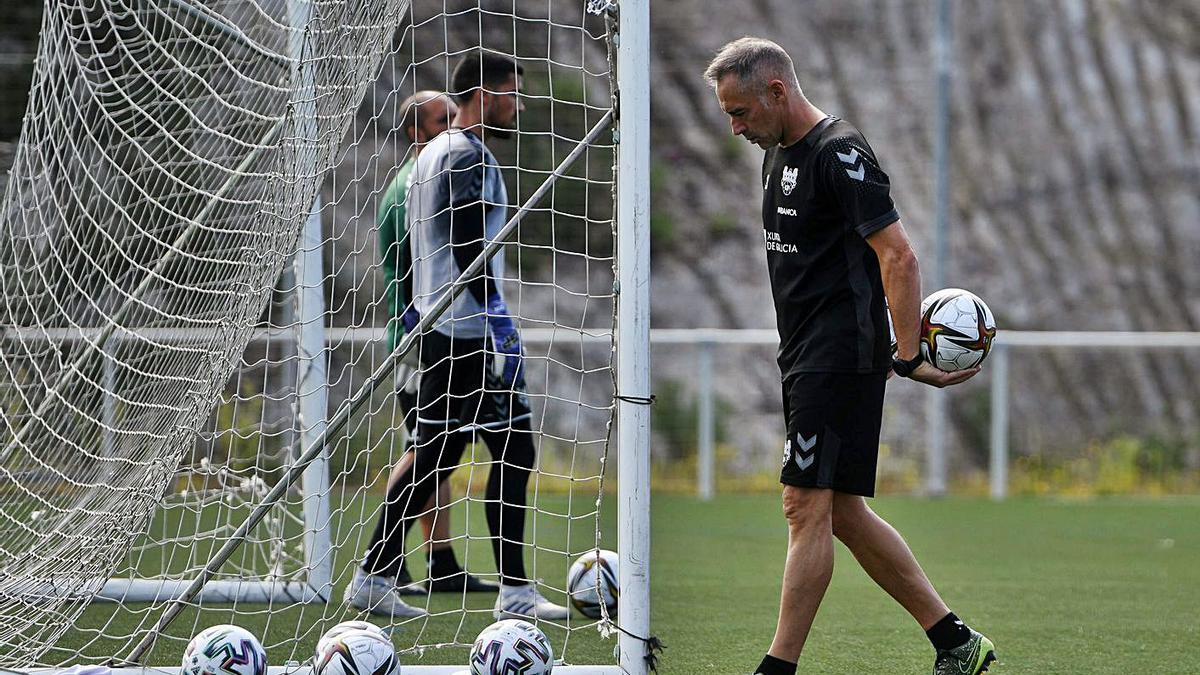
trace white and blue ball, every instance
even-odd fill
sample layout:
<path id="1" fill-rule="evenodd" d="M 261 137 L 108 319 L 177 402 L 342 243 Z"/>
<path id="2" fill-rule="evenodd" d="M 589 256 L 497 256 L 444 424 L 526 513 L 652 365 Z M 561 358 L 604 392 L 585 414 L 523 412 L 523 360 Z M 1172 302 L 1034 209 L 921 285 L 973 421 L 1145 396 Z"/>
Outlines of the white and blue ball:
<path id="1" fill-rule="evenodd" d="M 259 640 L 247 630 L 234 625 L 223 624 L 209 627 L 194 636 L 185 649 L 182 665 L 182 675 L 266 675 L 267 659 L 265 651 Z"/>
<path id="2" fill-rule="evenodd" d="M 390 639 L 377 628 L 375 630 L 361 629 L 345 631 L 325 641 L 322 649 L 318 650 L 313 670 L 316 675 L 400 675 L 401 669 L 395 649 Z"/>
<path id="3" fill-rule="evenodd" d="M 580 613 L 590 618 L 600 618 L 606 613 L 610 617 L 616 617 L 619 597 L 619 556 L 613 551 L 598 549 L 584 554 L 571 565 L 568 572 L 567 585 L 570 602 Z"/>
<path id="4" fill-rule="evenodd" d="M 515 619 L 508 619 L 491 624 L 480 632 L 472 647 L 470 655 L 470 675 L 548 675 L 553 671 L 553 652 L 549 640 L 543 632 L 531 623 Z"/>

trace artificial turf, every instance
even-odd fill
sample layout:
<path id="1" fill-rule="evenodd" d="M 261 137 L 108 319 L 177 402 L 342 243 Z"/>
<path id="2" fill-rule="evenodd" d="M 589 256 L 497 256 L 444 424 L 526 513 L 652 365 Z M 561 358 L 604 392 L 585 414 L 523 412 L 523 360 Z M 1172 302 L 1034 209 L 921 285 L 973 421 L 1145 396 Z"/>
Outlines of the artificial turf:
<path id="1" fill-rule="evenodd" d="M 1200 500 L 1121 498 L 1087 500 L 1017 499 L 1002 503 L 967 498 L 925 499 L 885 497 L 871 504 L 904 534 L 936 586 L 958 615 L 993 638 L 1000 656 L 994 673 L 1200 673 Z M 661 659 L 660 673 L 749 674 L 767 648 L 774 629 L 786 532 L 775 495 L 721 496 L 708 503 L 682 496 L 657 494 L 653 497 L 652 632 L 668 646 Z M 933 653 L 918 626 L 865 575 L 845 549 L 837 546 L 834 576 L 802 659 L 799 673 L 928 673 Z M 262 605 L 184 612 L 146 662 L 176 664 L 187 637 L 202 626 L 232 620 L 265 636 L 273 665 L 306 657 L 323 627 L 354 615 L 335 605 L 274 609 Z M 393 637 L 408 663 L 465 663 L 466 644 L 486 624 L 490 623 L 491 596 L 433 597 L 430 608 L 443 614 L 398 625 Z M 91 656 L 124 651 L 126 642 L 102 637 L 127 634 L 159 614 L 139 606 L 114 615 L 111 606 L 92 605 L 46 658 L 57 661 L 82 648 Z M 611 663 L 615 638 L 603 639 L 593 627 L 571 632 L 545 625 L 558 653 L 572 663 Z M 580 551 L 592 535 L 588 520 L 540 517 L 530 525 L 547 541 L 567 542 Z M 542 551 L 536 558 L 536 574 L 561 587 L 568 556 Z M 492 570 L 487 543 L 472 540 L 468 556 L 473 570 Z M 606 547 L 616 548 L 612 499 L 608 499 L 602 519 Z M 335 567 L 343 584 L 354 554 L 339 551 Z M 575 512 L 559 498 L 542 495 L 542 507 L 566 513 Z M 471 513 L 471 534 L 485 536 L 482 513 Z M 412 648 L 419 643 L 459 645 L 421 651 Z"/>

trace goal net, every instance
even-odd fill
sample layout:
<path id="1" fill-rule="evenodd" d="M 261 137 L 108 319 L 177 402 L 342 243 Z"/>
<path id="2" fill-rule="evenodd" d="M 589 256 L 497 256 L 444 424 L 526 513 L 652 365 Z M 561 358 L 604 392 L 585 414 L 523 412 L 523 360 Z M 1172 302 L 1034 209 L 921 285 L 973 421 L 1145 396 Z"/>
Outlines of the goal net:
<path id="1" fill-rule="evenodd" d="M 618 174 L 632 142 L 645 145 L 645 92 L 618 106 L 619 74 L 647 68 L 646 53 L 619 46 L 623 19 L 615 1 L 161 0 L 137 4 L 104 0 L 47 5 L 29 106 L 0 221 L 0 667 L 54 669 L 78 663 L 177 669 L 186 641 L 208 625 L 232 622 L 260 635 L 272 666 L 307 665 L 319 635 L 340 620 L 369 619 L 389 630 L 406 670 L 464 663 L 477 632 L 493 620 L 494 593 L 429 592 L 405 598 L 429 615 L 411 618 L 373 616 L 342 601 L 385 507 L 388 480 L 409 445 L 401 390 L 429 385 L 418 376 L 419 334 L 434 329 L 473 271 L 490 263 L 522 339 L 535 463 L 528 483 L 523 558 L 529 577 L 551 601 L 567 605 L 566 569 L 582 553 L 622 545 L 622 612 L 539 623 L 570 672 L 637 672 L 645 668 L 641 638 L 647 636 L 645 465 L 632 446 L 645 444 L 646 358 L 626 345 L 644 341 L 645 195 L 614 197 L 645 177 L 645 152 L 628 180 Z M 501 232 L 490 232 L 471 268 L 428 300 L 433 309 L 406 335 L 400 317 L 413 274 L 384 263 L 411 242 L 381 235 L 399 171 L 419 149 L 404 130 L 405 100 L 419 91 L 452 92 L 451 75 L 458 60 L 479 50 L 511 58 L 523 68 L 522 108 L 510 139 L 483 133 L 508 193 Z M 487 518 L 489 472 L 505 470 L 470 427 L 468 445 L 435 509 L 459 564 L 479 579 L 499 580 Z M 407 572 L 418 582 L 430 580 L 424 527 L 415 527 L 402 545 Z M 615 470 L 618 436 L 624 449 L 619 482 Z M 618 125 L 619 111 L 632 109 L 640 118 Z M 628 2 L 626 14 L 644 17 L 644 4 Z"/>

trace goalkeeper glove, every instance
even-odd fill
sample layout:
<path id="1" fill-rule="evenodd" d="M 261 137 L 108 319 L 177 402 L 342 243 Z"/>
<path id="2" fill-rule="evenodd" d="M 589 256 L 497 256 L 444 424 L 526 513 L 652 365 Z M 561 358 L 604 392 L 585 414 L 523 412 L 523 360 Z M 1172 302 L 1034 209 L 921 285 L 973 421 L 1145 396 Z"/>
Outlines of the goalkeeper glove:
<path id="1" fill-rule="evenodd" d="M 505 303 L 497 292 L 488 297 L 486 318 L 491 331 L 491 336 L 494 353 L 492 366 L 494 374 L 501 379 L 506 387 L 523 383 L 522 361 L 523 353 L 518 331 Z"/>
<path id="2" fill-rule="evenodd" d="M 401 321 L 406 333 L 411 333 L 416 327 L 420 320 L 420 315 L 414 306 L 409 306 L 407 310 L 402 314 Z"/>

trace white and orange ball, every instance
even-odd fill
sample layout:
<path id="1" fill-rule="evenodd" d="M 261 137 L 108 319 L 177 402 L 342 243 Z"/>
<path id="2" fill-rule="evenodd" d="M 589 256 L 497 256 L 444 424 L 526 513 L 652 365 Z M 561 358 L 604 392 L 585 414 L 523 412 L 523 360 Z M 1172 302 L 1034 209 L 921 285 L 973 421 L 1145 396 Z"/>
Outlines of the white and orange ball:
<path id="1" fill-rule="evenodd" d="M 357 630 L 363 630 L 374 632 L 383 637 L 387 637 L 386 633 L 377 625 L 366 621 L 356 620 L 349 620 L 338 623 L 325 632 L 318 641 L 314 653 L 314 664 L 319 659 L 321 654 L 330 643 L 335 639 L 347 633 Z"/>
<path id="2" fill-rule="evenodd" d="M 318 652 L 313 669 L 314 675 L 400 675 L 401 669 L 395 649 L 390 639 L 380 631 L 359 629 L 344 632 L 326 641 L 322 649 Z"/>
<path id="3" fill-rule="evenodd" d="M 606 612 L 608 617 L 615 617 L 617 613 L 619 594 L 619 556 L 613 551 L 600 549 L 584 553 L 569 567 L 567 585 L 570 602 L 580 613 L 590 618 L 600 618 Z"/>
<path id="4" fill-rule="evenodd" d="M 996 322 L 990 309 L 977 295 L 961 289 L 951 288 L 938 291 L 927 297 L 921 304 L 921 351 L 926 360 L 939 369 L 949 372 L 980 366 L 989 353 L 996 334 Z"/>

